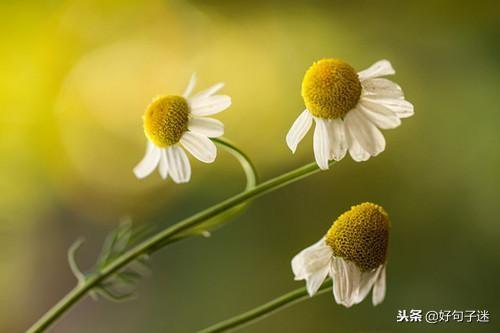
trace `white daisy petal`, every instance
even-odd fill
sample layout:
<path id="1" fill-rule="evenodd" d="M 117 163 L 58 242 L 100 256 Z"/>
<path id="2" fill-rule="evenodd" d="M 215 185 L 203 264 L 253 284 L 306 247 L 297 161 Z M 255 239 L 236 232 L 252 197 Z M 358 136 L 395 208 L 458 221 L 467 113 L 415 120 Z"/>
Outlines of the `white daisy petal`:
<path id="1" fill-rule="evenodd" d="M 330 269 L 328 264 L 318 271 L 313 273 L 306 278 L 306 287 L 309 295 L 312 296 L 316 293 L 328 275 Z"/>
<path id="2" fill-rule="evenodd" d="M 386 267 L 384 264 L 373 287 L 372 296 L 372 302 L 374 306 L 378 305 L 379 304 L 384 300 L 386 291 Z"/>
<path id="3" fill-rule="evenodd" d="M 366 152 L 367 151 L 371 156 L 376 156 L 385 149 L 385 139 L 379 129 L 368 120 L 363 115 L 358 109 L 353 109 L 345 116 L 345 123 L 351 137 L 356 139 Z"/>
<path id="4" fill-rule="evenodd" d="M 350 288 L 348 290 L 347 297 L 345 300 L 345 306 L 348 307 L 358 303 L 356 302 L 358 295 L 359 289 L 361 281 L 362 272 L 355 264 L 349 261 L 341 259 L 344 261 L 347 270 L 347 274 L 349 281 Z"/>
<path id="5" fill-rule="evenodd" d="M 207 163 L 211 163 L 215 160 L 217 153 L 216 146 L 207 136 L 200 134 L 192 132 L 185 132 L 181 139 L 180 143 L 195 157 L 202 162 Z"/>
<path id="6" fill-rule="evenodd" d="M 403 99 L 404 95 L 402 90 L 399 85 L 387 79 L 383 78 L 375 78 L 373 79 L 369 79 L 362 82 L 363 90 L 364 94 L 371 95 L 382 96 L 399 99 Z"/>
<path id="7" fill-rule="evenodd" d="M 135 167 L 133 171 L 137 178 L 141 179 L 147 176 L 152 173 L 157 166 L 160 160 L 160 149 L 153 144 L 152 142 L 148 141 L 147 143 L 146 152 L 144 157 L 139 164 Z"/>
<path id="8" fill-rule="evenodd" d="M 167 160 L 166 149 L 160 149 L 161 153 L 161 155 L 159 165 L 159 172 L 162 178 L 165 179 L 167 178 L 168 174 L 168 164 Z"/>
<path id="9" fill-rule="evenodd" d="M 414 109 L 413 105 L 409 102 L 405 100 L 391 98 L 374 96 L 363 96 L 363 102 L 369 102 L 378 104 L 392 111 L 400 118 L 406 118 L 411 117 L 414 113 Z"/>
<path id="10" fill-rule="evenodd" d="M 224 83 L 218 83 L 208 88 L 199 92 L 192 96 L 190 99 L 194 100 L 199 99 L 205 98 L 210 96 L 214 94 L 224 87 Z"/>
<path id="11" fill-rule="evenodd" d="M 363 273 L 359 267 L 355 263 L 348 261 L 344 260 L 348 269 L 348 273 L 351 284 L 350 294 L 348 294 L 347 304 L 351 306 L 360 302 L 357 301 L 361 284 Z"/>
<path id="12" fill-rule="evenodd" d="M 295 121 L 289 131 L 286 137 L 286 141 L 288 146 L 293 153 L 295 153 L 298 144 L 308 132 L 312 124 L 313 118 L 309 111 L 306 108 L 299 116 Z"/>
<path id="13" fill-rule="evenodd" d="M 376 280 L 379 275 L 382 265 L 378 268 L 371 271 L 361 273 L 360 283 L 355 301 L 356 305 L 357 304 L 364 300 L 373 286 Z"/>
<path id="14" fill-rule="evenodd" d="M 328 121 L 320 118 L 314 117 L 316 124 L 313 139 L 313 145 L 315 158 L 318 165 L 322 170 L 327 170 L 329 166 L 328 165 L 328 160 L 330 153 L 330 140 L 328 128 Z"/>
<path id="15" fill-rule="evenodd" d="M 370 154 L 362 148 L 358 141 L 353 141 L 353 142 L 349 148 L 349 152 L 353 160 L 360 162 L 366 161 L 370 158 Z"/>
<path id="16" fill-rule="evenodd" d="M 192 92 L 195 86 L 197 79 L 196 73 L 193 73 L 187 86 L 185 90 L 182 95 L 184 98 L 188 98 L 189 96 Z"/>
<path id="17" fill-rule="evenodd" d="M 345 129 L 344 122 L 340 119 L 334 119 L 330 121 L 330 132 L 329 130 L 330 138 L 330 154 L 329 158 L 339 162 L 345 155 L 347 150 L 347 143 L 345 133 Z"/>
<path id="18" fill-rule="evenodd" d="M 343 262 L 340 258 L 335 257 L 331 262 L 330 275 L 333 281 L 333 292 L 335 300 L 338 304 L 344 304 L 347 297 L 349 285 L 349 280 L 347 275 L 347 271 Z"/>
<path id="19" fill-rule="evenodd" d="M 323 238 L 319 240 L 319 241 L 303 250 L 294 257 L 291 262 L 292 270 L 294 274 L 296 280 L 301 280 L 305 279 L 312 274 L 322 271 L 325 266 L 328 267 L 332 254 L 332 249 L 325 243 L 325 239 Z"/>
<path id="20" fill-rule="evenodd" d="M 388 60 L 380 60 L 368 68 L 358 73 L 358 76 L 360 80 L 361 81 L 382 76 L 391 75 L 395 74 L 395 70 L 393 68 L 391 64 Z"/>
<path id="21" fill-rule="evenodd" d="M 359 162 L 368 160 L 370 158 L 370 154 L 364 150 L 356 139 L 356 138 L 351 135 L 350 132 L 347 127 L 347 124 L 345 124 L 346 131 L 345 131 L 348 144 L 349 148 L 349 152 L 353 160 Z"/>
<path id="22" fill-rule="evenodd" d="M 334 257 L 331 266 L 330 271 L 333 281 L 333 291 L 336 302 L 346 307 L 350 307 L 355 304 L 357 299 L 361 276 L 362 272 L 360 270 L 355 264 L 340 257 Z"/>
<path id="23" fill-rule="evenodd" d="M 189 101 L 190 106 L 192 109 L 196 109 L 214 105 L 222 104 L 223 103 L 227 103 L 228 96 L 226 95 L 214 95 L 214 96 L 195 98 L 190 98 Z"/>
<path id="24" fill-rule="evenodd" d="M 210 118 L 199 118 L 195 117 L 190 119 L 188 123 L 188 129 L 193 132 L 201 134 L 211 138 L 216 137 L 222 136 L 224 133 L 224 126 L 222 122 L 218 120 Z"/>
<path id="25" fill-rule="evenodd" d="M 382 129 L 390 129 L 395 128 L 401 125 L 401 121 L 399 117 L 395 113 L 388 109 L 375 103 L 361 101 L 357 107 L 363 114 L 367 118 L 372 122 L 378 127 Z"/>
<path id="26" fill-rule="evenodd" d="M 231 104 L 231 98 L 226 95 L 216 95 L 212 96 L 198 99 L 189 100 L 191 113 L 196 116 L 207 116 L 215 114 L 223 111 L 228 108 Z"/>
<path id="27" fill-rule="evenodd" d="M 190 181 L 191 171 L 191 167 L 187 156 L 185 152 L 178 146 L 175 145 L 170 147 L 166 148 L 166 155 L 168 167 L 169 172 L 174 182 L 179 183 L 184 183 Z M 185 132 L 184 136 L 187 134 Z"/>
<path id="28" fill-rule="evenodd" d="M 379 103 L 377 99 L 369 98 L 373 96 L 366 96 L 366 95 L 361 97 L 357 106 L 361 105 L 368 109 L 376 111 L 376 112 L 388 115 L 391 114 L 396 115 L 396 113 L 390 109 Z"/>

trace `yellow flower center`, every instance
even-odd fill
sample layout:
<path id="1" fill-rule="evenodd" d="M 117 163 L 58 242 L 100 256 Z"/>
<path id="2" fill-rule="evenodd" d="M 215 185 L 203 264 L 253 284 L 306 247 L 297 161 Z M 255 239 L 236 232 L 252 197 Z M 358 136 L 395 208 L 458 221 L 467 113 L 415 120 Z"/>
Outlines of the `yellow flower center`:
<path id="1" fill-rule="evenodd" d="M 344 117 L 350 110 L 354 108 L 359 100 L 362 89 L 357 73 L 349 64 L 337 59 L 324 59 L 314 63 L 306 72 L 302 84 L 302 94 L 306 107 L 314 116 L 327 119 L 340 118 Z"/>
<path id="2" fill-rule="evenodd" d="M 148 107 L 143 117 L 144 123 L 144 130 L 147 137 L 158 147 L 167 147 L 179 142 L 184 132 L 187 131 L 189 116 L 189 107 L 186 99 L 180 96 L 169 95 L 156 98 Z"/>
<path id="3" fill-rule="evenodd" d="M 353 262 L 363 271 L 368 271 L 376 268 L 381 264 L 385 263 L 388 240 L 389 222 L 388 215 L 382 207 L 372 203 L 363 203 L 352 207 L 348 211 L 339 216 L 327 233 L 326 238 L 326 243 L 332 248 L 334 255 Z"/>

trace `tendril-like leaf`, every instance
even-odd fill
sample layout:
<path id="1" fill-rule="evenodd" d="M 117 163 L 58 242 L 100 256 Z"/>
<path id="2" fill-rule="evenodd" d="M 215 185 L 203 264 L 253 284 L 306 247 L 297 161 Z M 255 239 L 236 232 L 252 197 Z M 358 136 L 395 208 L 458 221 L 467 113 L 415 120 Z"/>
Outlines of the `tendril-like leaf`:
<path id="1" fill-rule="evenodd" d="M 113 301 L 120 302 L 135 298 L 135 292 L 137 284 L 140 280 L 151 272 L 150 263 L 150 257 L 147 255 L 142 255 L 132 262 L 103 281 L 98 283 L 90 292 L 90 296 L 96 301 L 100 297 Z M 94 270 L 86 274 L 82 273 L 75 259 L 75 254 L 82 244 L 84 239 L 79 239 L 72 245 L 68 251 L 68 259 L 71 270 L 80 283 L 84 283 L 87 278 L 98 273 L 117 257 L 123 254 L 128 248 L 133 234 L 132 223 L 130 219 L 126 218 L 121 221 L 118 227 L 108 234 L 104 242 L 101 252 L 98 257 Z"/>
<path id="2" fill-rule="evenodd" d="M 118 227 L 114 230 L 107 236 L 103 246 L 96 265 L 98 268 L 103 267 L 116 256 L 123 252 L 128 244 L 132 234 L 132 223 L 130 218 L 123 218 Z"/>
<path id="3" fill-rule="evenodd" d="M 76 260 L 75 256 L 77 251 L 81 246 L 83 244 L 84 240 L 83 238 L 79 238 L 72 244 L 68 250 L 68 254 L 67 255 L 70 268 L 73 274 L 76 278 L 77 279 L 79 284 L 84 282 L 85 278 L 85 276 L 81 271 L 76 261 Z"/>

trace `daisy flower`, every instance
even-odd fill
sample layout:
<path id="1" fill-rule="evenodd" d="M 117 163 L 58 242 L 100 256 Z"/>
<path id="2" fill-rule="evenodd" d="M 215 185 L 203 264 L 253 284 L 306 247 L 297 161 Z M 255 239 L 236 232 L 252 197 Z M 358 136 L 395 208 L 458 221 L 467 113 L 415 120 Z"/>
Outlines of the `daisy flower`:
<path id="1" fill-rule="evenodd" d="M 302 84 L 301 92 L 306 108 L 298 117 L 287 134 L 286 141 L 293 154 L 298 144 L 308 132 L 314 120 L 316 125 L 314 130 L 313 145 L 315 158 L 318 165 L 323 170 L 328 169 L 328 160 L 340 161 L 345 155 L 347 150 L 355 161 L 364 161 L 384 151 L 386 143 L 380 129 L 389 129 L 397 127 L 401 124 L 401 118 L 406 118 L 413 115 L 413 105 L 405 99 L 401 89 L 396 83 L 381 77 L 396 74 L 389 61 L 383 60 L 377 62 L 367 69 L 357 73 L 349 64 L 337 59 L 324 59 L 314 63 L 306 72 Z"/>
<path id="2" fill-rule="evenodd" d="M 155 98 L 146 110 L 143 118 L 145 135 L 148 140 L 145 155 L 141 162 L 134 168 L 134 174 L 139 178 L 144 178 L 153 172 L 157 167 L 162 178 L 166 179 L 169 175 L 175 183 L 184 183 L 190 181 L 191 167 L 185 149 L 201 162 L 211 163 L 215 160 L 217 151 L 215 144 L 209 139 L 222 136 L 224 132 L 224 124 L 218 120 L 206 117 L 220 112 L 228 108 L 231 104 L 230 96 L 223 95 L 214 95 L 223 87 L 223 83 L 218 83 L 207 89 L 191 96 L 196 82 L 196 77 L 194 73 L 187 87 L 182 95 L 166 95 Z"/>
<path id="3" fill-rule="evenodd" d="M 291 262 L 293 272 L 296 280 L 305 280 L 309 295 L 314 295 L 328 275 L 333 279 L 333 294 L 336 302 L 347 307 L 360 303 L 372 289 L 372 305 L 378 305 L 384 300 L 386 287 L 386 256 L 388 241 L 389 221 L 388 216 L 383 208 L 372 203 L 363 203 L 352 207 L 349 211 L 340 215 L 323 238 L 313 245 L 305 249 L 293 258 Z"/>

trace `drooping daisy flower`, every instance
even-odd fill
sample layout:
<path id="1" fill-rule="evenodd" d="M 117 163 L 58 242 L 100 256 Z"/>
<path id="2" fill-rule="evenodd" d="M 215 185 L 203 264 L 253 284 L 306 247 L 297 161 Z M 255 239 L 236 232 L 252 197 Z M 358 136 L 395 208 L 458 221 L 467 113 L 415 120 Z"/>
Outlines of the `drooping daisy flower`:
<path id="1" fill-rule="evenodd" d="M 363 203 L 352 207 L 348 211 L 339 216 L 327 233 L 320 241 L 302 251 L 292 259 L 291 265 L 296 280 L 306 280 L 306 284 L 309 295 L 314 295 L 328 275 L 333 279 L 333 293 L 336 303 L 349 307 L 362 301 L 373 287 L 372 296 L 373 306 L 381 303 L 385 297 L 386 283 L 386 256 L 388 241 L 389 222 L 388 215 L 383 208 L 372 203 Z"/>
<path id="2" fill-rule="evenodd" d="M 404 99 L 403 91 L 396 83 L 381 77 L 396 73 L 388 60 L 380 60 L 367 69 L 357 73 L 349 64 L 337 59 L 324 59 L 314 63 L 307 71 L 302 82 L 302 94 L 306 107 L 293 124 L 286 137 L 286 142 L 294 154 L 298 144 L 308 132 L 314 120 L 316 124 L 313 140 L 314 153 L 318 166 L 323 170 L 328 169 L 328 160 L 340 161 L 345 155 L 348 149 L 354 161 L 365 161 L 372 156 L 376 156 L 385 149 L 385 139 L 379 129 L 389 129 L 397 127 L 401 124 L 401 118 L 406 118 L 413 115 L 413 105 Z"/>
<path id="3" fill-rule="evenodd" d="M 222 136 L 224 132 L 224 124 L 218 120 L 206 117 L 220 112 L 228 108 L 231 104 L 230 96 L 214 94 L 224 86 L 221 82 L 190 97 L 196 82 L 196 77 L 194 73 L 187 87 L 182 95 L 166 95 L 155 98 L 146 110 L 143 117 L 145 134 L 148 139 L 146 153 L 143 159 L 134 169 L 135 175 L 139 178 L 143 178 L 149 175 L 158 167 L 161 178 L 166 179 L 169 174 L 175 183 L 184 183 L 190 181 L 191 171 L 190 163 L 184 149 L 188 151 L 201 162 L 211 163 L 215 160 L 217 151 L 215 145 L 209 138 Z"/>

